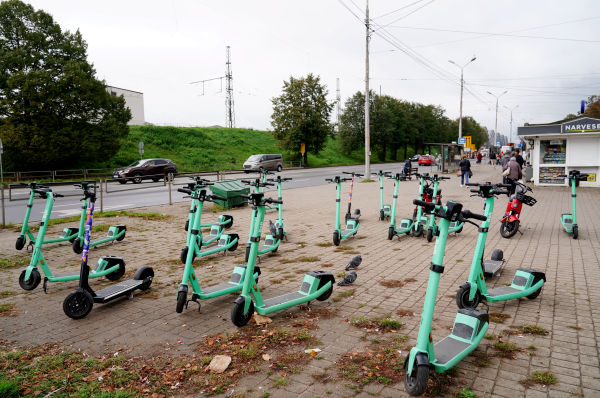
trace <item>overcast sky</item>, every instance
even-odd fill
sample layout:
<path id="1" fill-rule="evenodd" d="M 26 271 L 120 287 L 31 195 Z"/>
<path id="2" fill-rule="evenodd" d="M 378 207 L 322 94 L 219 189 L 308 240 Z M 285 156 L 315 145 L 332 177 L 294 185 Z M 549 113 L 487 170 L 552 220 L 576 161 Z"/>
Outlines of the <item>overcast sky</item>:
<path id="1" fill-rule="evenodd" d="M 236 127 L 270 128 L 271 99 L 280 93 L 283 80 L 312 73 L 319 75 L 329 89 L 331 101 L 336 97 L 336 77 L 340 80 L 342 101 L 365 87 L 365 0 L 276 1 L 140 0 L 112 0 L 92 1 L 70 0 L 30 0 L 31 5 L 51 13 L 63 29 L 80 30 L 89 46 L 89 59 L 95 66 L 99 77 L 111 85 L 144 93 L 146 121 L 157 124 L 208 125 L 225 125 L 225 92 L 218 79 L 203 87 L 189 82 L 224 76 L 226 47 L 231 46 Z M 370 0 L 370 16 L 375 22 L 371 43 L 371 88 L 404 100 L 441 105 L 450 118 L 458 118 L 460 98 L 460 69 L 447 60 L 464 66 L 474 55 L 478 59 L 465 68 L 466 88 L 462 114 L 472 116 L 490 130 L 495 124 L 495 98 L 485 92 L 501 94 L 498 121 L 498 132 L 509 134 L 510 112 L 503 106 L 518 107 L 513 113 L 513 131 L 526 120 L 532 123 L 553 122 L 579 110 L 581 100 L 600 92 L 600 0 L 520 0 L 500 1 L 478 0 Z"/>

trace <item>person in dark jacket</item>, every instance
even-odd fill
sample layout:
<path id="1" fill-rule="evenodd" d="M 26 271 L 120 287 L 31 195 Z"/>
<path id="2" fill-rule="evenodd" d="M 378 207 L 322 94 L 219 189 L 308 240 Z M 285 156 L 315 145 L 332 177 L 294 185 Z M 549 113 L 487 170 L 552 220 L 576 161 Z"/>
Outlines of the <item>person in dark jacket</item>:
<path id="1" fill-rule="evenodd" d="M 410 169 L 412 168 L 412 164 L 410 158 L 408 158 L 405 162 L 403 172 L 406 175 L 410 173 Z"/>
<path id="2" fill-rule="evenodd" d="M 490 162 L 494 170 L 496 169 L 496 153 L 492 150 L 490 150 Z"/>
<path id="3" fill-rule="evenodd" d="M 462 187 L 469 182 L 469 174 L 471 170 L 471 164 L 466 155 L 463 155 L 462 158 L 461 162 L 459 164 L 460 169 L 462 173 L 461 176 L 461 182 L 460 186 Z"/>
<path id="4" fill-rule="evenodd" d="M 522 169 L 525 163 L 525 161 L 521 155 L 519 149 L 515 150 L 515 158 L 517 162 L 518 162 Z"/>
<path id="5" fill-rule="evenodd" d="M 511 157 L 508 164 L 507 165 L 508 175 L 505 177 L 514 180 L 521 180 L 523 176 L 522 175 L 522 170 L 520 165 L 517 161 L 515 157 Z M 514 194 L 515 192 L 516 184 L 512 184 L 511 188 L 509 189 L 510 195 Z"/>

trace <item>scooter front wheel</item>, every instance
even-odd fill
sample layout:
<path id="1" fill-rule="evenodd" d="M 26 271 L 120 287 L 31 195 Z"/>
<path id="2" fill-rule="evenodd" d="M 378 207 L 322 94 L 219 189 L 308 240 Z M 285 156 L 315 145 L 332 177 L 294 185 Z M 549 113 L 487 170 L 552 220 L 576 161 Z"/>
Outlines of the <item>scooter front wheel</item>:
<path id="1" fill-rule="evenodd" d="M 393 226 L 390 226 L 388 230 L 388 240 L 392 240 L 395 234 L 395 230 Z"/>
<path id="2" fill-rule="evenodd" d="M 91 311 L 93 307 L 94 301 L 90 293 L 85 291 L 83 292 L 78 292 L 76 291 L 69 294 L 65 299 L 63 303 L 63 310 L 65 314 L 69 317 L 73 319 L 81 319 L 86 317 Z"/>
<path id="3" fill-rule="evenodd" d="M 20 235 L 17 239 L 16 244 L 15 246 L 16 250 L 22 250 L 25 245 L 26 241 L 26 239 L 24 235 Z"/>
<path id="4" fill-rule="evenodd" d="M 184 307 L 187 301 L 187 293 L 184 291 L 179 291 L 178 294 L 177 298 L 176 311 L 178 313 L 182 313 Z"/>
<path id="5" fill-rule="evenodd" d="M 416 359 L 414 362 L 413 369 L 410 375 L 408 371 L 408 366 L 410 355 L 404 360 L 404 384 L 406 389 L 410 396 L 419 396 L 423 395 L 427 387 L 429 378 L 429 372 L 430 370 L 428 365 L 417 365 Z"/>
<path id="6" fill-rule="evenodd" d="M 333 243 L 335 246 L 339 246 L 340 242 L 339 232 L 336 229 L 333 234 Z"/>
<path id="7" fill-rule="evenodd" d="M 414 237 L 420 237 L 423 233 L 423 225 L 419 223 L 416 230 L 413 228 L 412 232 Z"/>
<path id="8" fill-rule="evenodd" d="M 505 238 L 510 238 L 514 236 L 517 232 L 519 227 L 519 225 L 518 221 L 513 221 L 511 222 L 507 221 L 503 221 L 501 225 L 500 230 L 501 236 Z"/>
<path id="9" fill-rule="evenodd" d="M 573 239 L 578 239 L 578 226 L 574 226 L 572 230 L 572 233 Z"/>
<path id="10" fill-rule="evenodd" d="M 476 291 L 474 299 L 471 301 L 469 298 L 470 289 L 467 289 L 460 287 L 456 295 L 456 302 L 457 306 L 461 309 L 466 308 L 476 308 L 480 304 L 481 300 L 481 295 L 479 291 Z"/>
<path id="11" fill-rule="evenodd" d="M 231 318 L 232 322 L 235 326 L 242 327 L 248 324 L 251 318 L 254 313 L 254 305 L 251 300 L 248 313 L 244 314 L 244 304 L 235 303 L 231 311 Z"/>
<path id="12" fill-rule="evenodd" d="M 26 269 L 22 271 L 19 277 L 19 284 L 21 288 L 27 291 L 33 290 L 38 286 L 41 281 L 41 275 L 37 269 L 33 269 L 28 280 L 25 280 Z"/>
<path id="13" fill-rule="evenodd" d="M 383 221 L 385 219 L 384 212 L 383 210 L 380 210 L 380 218 L 379 216 L 380 221 Z"/>
<path id="14" fill-rule="evenodd" d="M 433 238 L 433 230 L 432 228 L 428 228 L 427 233 L 427 237 L 426 237 L 428 242 L 431 242 Z"/>

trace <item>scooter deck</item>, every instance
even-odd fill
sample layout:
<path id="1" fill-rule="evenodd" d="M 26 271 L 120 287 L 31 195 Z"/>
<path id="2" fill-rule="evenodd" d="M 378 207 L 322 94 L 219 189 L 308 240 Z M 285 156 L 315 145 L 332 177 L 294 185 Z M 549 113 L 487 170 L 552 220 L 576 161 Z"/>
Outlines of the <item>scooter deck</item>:
<path id="1" fill-rule="evenodd" d="M 202 289 L 202 295 L 206 295 L 214 293 L 220 291 L 230 289 L 232 289 L 231 291 L 241 290 L 243 286 L 242 284 L 229 281 L 223 283 L 212 286 L 205 288 Z M 240 274 L 236 274 L 234 275 L 238 275 Z"/>
<path id="2" fill-rule="evenodd" d="M 566 213 L 561 215 L 561 223 L 563 228 L 566 232 L 571 233 L 573 228 L 573 225 L 572 220 L 573 222 L 572 214 Z"/>
<path id="3" fill-rule="evenodd" d="M 265 300 L 264 299 L 264 304 L 261 308 L 268 308 L 302 298 L 304 298 L 309 294 L 299 291 L 294 292 L 290 293 L 284 295 Z"/>
<path id="4" fill-rule="evenodd" d="M 500 260 L 492 260 L 488 259 L 483 261 L 483 270 L 484 276 L 489 277 L 491 277 L 503 267 L 504 261 Z"/>
<path id="5" fill-rule="evenodd" d="M 111 301 L 117 298 L 128 294 L 140 288 L 147 280 L 134 280 L 127 280 L 108 287 L 96 292 L 96 296 L 94 298 L 94 302 L 99 303 L 106 303 Z"/>
<path id="6" fill-rule="evenodd" d="M 459 340 L 454 338 L 450 335 L 440 341 L 434 345 L 435 356 L 436 360 L 435 365 L 443 366 L 453 359 L 459 356 L 465 356 L 476 348 L 478 344 L 470 344 Z M 468 351 L 465 353 L 463 352 Z"/>
<path id="7" fill-rule="evenodd" d="M 497 288 L 488 290 L 488 296 L 491 297 L 496 297 L 517 293 L 523 292 L 523 290 L 518 289 L 508 286 L 505 286 Z"/>

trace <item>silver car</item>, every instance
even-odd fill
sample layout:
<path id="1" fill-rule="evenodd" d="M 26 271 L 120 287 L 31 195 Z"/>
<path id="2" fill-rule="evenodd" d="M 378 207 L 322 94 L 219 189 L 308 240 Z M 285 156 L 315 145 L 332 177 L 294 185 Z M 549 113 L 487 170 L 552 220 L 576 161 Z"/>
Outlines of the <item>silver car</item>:
<path id="1" fill-rule="evenodd" d="M 254 155 L 250 156 L 246 162 L 244 163 L 243 168 L 246 173 L 250 173 L 251 171 L 266 170 L 281 172 L 283 167 L 283 160 L 281 154 L 262 154 L 258 155 Z"/>

